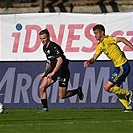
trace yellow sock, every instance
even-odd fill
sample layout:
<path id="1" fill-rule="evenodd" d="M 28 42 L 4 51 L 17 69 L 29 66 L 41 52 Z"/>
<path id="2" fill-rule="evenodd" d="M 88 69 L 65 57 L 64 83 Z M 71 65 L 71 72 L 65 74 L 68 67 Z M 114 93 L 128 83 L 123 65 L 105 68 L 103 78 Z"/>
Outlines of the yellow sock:
<path id="1" fill-rule="evenodd" d="M 119 97 L 123 97 L 124 95 L 124 97 L 128 94 L 128 90 L 125 90 L 117 86 L 115 86 L 111 88 L 110 91 L 111 92 L 115 94 Z"/>
<path id="2" fill-rule="evenodd" d="M 125 90 L 117 86 L 115 86 L 111 88 L 110 91 L 111 92 L 117 95 L 119 100 L 124 106 L 126 109 L 132 109 L 132 107 L 128 105 L 128 101 L 127 101 L 125 96 L 128 94 L 128 90 Z"/>
<path id="3" fill-rule="evenodd" d="M 129 106 L 127 100 L 125 99 L 119 99 L 119 101 L 123 104 L 126 109 L 132 109 L 132 106 Z"/>

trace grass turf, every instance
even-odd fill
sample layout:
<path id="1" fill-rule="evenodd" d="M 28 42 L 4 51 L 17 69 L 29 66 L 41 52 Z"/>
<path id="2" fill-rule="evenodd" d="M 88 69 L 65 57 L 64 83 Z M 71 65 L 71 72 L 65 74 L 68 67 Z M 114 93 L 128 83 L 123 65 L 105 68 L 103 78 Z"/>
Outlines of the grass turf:
<path id="1" fill-rule="evenodd" d="M 49 133 L 113 133 L 129 133 L 133 132 L 133 113 L 131 112 L 122 112 L 122 109 L 49 109 L 49 113 L 36 113 L 41 109 L 6 109 L 4 113 L 0 115 L 0 133 L 39 133 L 43 132 L 44 133 L 48 132 Z"/>

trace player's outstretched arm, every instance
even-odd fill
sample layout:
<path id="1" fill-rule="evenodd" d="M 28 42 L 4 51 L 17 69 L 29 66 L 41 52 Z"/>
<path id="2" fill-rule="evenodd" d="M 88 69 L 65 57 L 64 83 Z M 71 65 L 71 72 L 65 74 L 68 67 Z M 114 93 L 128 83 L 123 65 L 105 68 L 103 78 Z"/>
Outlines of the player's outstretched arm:
<path id="1" fill-rule="evenodd" d="M 129 41 L 124 37 L 117 37 L 117 42 L 122 42 L 126 45 L 133 50 L 133 46 L 131 42 Z"/>
<path id="2" fill-rule="evenodd" d="M 92 58 L 84 62 L 84 67 L 86 68 L 89 64 L 93 64 L 95 62 L 99 55 L 95 54 L 94 54 Z"/>

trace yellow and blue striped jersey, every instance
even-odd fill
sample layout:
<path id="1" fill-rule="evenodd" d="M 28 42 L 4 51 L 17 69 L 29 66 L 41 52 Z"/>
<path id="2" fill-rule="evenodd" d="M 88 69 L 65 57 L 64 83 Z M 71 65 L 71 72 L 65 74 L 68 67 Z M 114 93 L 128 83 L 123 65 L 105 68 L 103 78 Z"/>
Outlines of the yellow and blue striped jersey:
<path id="1" fill-rule="evenodd" d="M 99 42 L 95 52 L 95 54 L 100 55 L 103 51 L 105 55 L 107 55 L 108 58 L 111 59 L 115 67 L 119 67 L 120 66 L 127 62 L 127 58 L 125 56 L 124 52 L 122 51 L 121 50 L 117 44 L 117 37 L 113 37 L 108 35 L 106 35 L 103 40 L 102 42 Z"/>

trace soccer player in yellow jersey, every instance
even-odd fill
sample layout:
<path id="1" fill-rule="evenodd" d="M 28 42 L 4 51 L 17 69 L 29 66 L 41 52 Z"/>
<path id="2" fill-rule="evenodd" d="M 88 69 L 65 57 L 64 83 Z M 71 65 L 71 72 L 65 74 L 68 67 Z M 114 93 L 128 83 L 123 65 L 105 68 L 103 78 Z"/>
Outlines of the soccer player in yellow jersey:
<path id="1" fill-rule="evenodd" d="M 115 67 L 115 68 L 112 74 L 108 80 L 104 85 L 104 89 L 109 92 L 116 94 L 121 103 L 125 106 L 125 112 L 133 112 L 133 109 L 131 105 L 133 100 L 133 91 L 131 90 L 126 90 L 120 87 L 120 86 L 125 80 L 125 79 L 128 75 L 130 71 L 130 66 L 126 57 L 125 56 L 123 51 L 121 51 L 121 50 L 117 44 L 117 43 L 121 42 L 123 43 L 133 50 L 133 46 L 126 38 L 122 37 L 115 37 L 107 35 L 105 35 L 105 29 L 103 25 L 99 24 L 95 26 L 94 25 L 93 30 L 96 39 L 98 42 L 98 44 L 95 52 L 92 58 L 84 62 L 84 67 L 86 68 L 89 64 L 93 64 L 102 52 L 112 61 Z"/>

